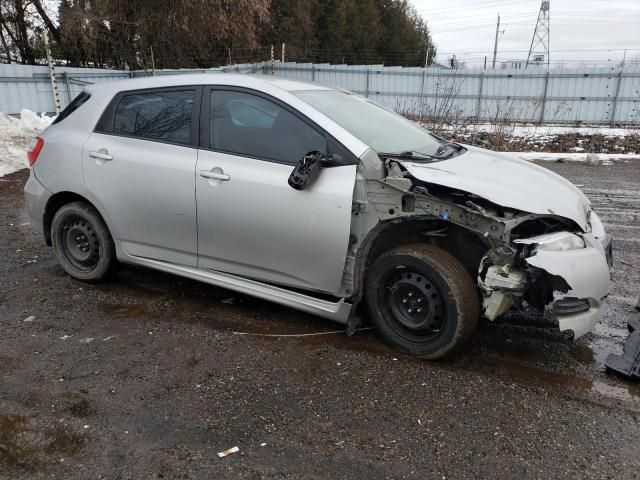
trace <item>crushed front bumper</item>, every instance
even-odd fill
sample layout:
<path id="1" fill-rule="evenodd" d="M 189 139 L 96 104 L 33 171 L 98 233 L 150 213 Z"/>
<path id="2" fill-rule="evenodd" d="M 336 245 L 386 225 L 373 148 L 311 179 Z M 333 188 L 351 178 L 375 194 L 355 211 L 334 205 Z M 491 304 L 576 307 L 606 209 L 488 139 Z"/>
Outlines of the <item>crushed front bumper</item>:
<path id="1" fill-rule="evenodd" d="M 581 337 L 592 330 L 602 317 L 602 308 L 603 302 L 609 292 L 610 278 L 609 260 L 605 248 L 607 246 L 590 234 L 585 234 L 583 238 L 587 247 L 578 249 L 561 251 L 538 250 L 536 254 L 526 259 L 527 263 L 532 266 L 546 271 L 548 274 L 562 278 L 568 285 L 570 289 L 566 292 L 554 292 L 554 310 L 560 331 L 573 330 L 574 339 Z M 610 240 L 608 247 L 610 252 Z"/>

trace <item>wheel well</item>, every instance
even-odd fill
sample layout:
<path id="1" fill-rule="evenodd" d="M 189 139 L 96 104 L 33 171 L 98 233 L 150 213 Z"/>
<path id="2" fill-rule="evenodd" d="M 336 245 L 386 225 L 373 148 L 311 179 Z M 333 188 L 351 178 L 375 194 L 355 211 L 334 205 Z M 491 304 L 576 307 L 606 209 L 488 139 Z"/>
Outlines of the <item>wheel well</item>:
<path id="1" fill-rule="evenodd" d="M 447 221 L 438 219 L 406 219 L 408 220 L 384 222 L 380 224 L 370 232 L 358 251 L 356 258 L 356 269 L 354 287 L 354 295 L 350 298 L 355 304 L 359 304 L 363 294 L 364 283 L 368 269 L 381 255 L 396 247 L 414 243 L 429 243 L 445 250 L 461 262 L 472 278 L 476 277 L 480 261 L 490 247 L 479 234 Z"/>
<path id="2" fill-rule="evenodd" d="M 459 260 L 467 270 L 475 276 L 481 259 L 490 247 L 485 243 L 479 234 L 444 220 L 423 220 L 419 221 L 409 221 L 393 224 L 382 230 L 374 240 L 367 261 L 368 266 L 374 262 L 379 256 L 392 249 L 403 245 L 415 243 L 428 243 L 443 249 Z"/>
<path id="3" fill-rule="evenodd" d="M 46 244 L 50 247 L 52 245 L 51 240 L 51 227 L 53 219 L 57 211 L 63 206 L 71 202 L 80 201 L 92 206 L 94 208 L 90 201 L 78 194 L 71 192 L 60 192 L 53 195 L 48 201 L 46 205 L 43 220 L 43 225 Z"/>

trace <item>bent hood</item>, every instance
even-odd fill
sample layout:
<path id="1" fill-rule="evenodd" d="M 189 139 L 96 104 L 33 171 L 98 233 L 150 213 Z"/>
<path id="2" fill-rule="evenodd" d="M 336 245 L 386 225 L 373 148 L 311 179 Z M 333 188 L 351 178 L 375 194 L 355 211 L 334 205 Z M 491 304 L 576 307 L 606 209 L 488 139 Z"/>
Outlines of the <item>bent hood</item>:
<path id="1" fill-rule="evenodd" d="M 590 202 L 578 188 L 562 177 L 541 166 L 521 160 L 509 158 L 487 150 L 465 145 L 468 151 L 461 155 L 435 163 L 424 163 L 405 161 L 400 162 L 414 177 L 422 181 L 461 190 L 484 198 L 496 204 L 530 213 L 561 216 L 572 220 L 578 224 L 585 232 L 589 230 L 588 223 L 588 213 L 590 209 Z"/>

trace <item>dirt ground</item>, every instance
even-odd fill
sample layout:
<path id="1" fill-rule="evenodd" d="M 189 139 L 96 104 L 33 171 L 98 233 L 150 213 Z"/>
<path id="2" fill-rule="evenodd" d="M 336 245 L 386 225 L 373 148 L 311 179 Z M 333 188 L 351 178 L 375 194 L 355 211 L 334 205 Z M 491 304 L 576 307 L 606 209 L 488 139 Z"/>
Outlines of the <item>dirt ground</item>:
<path id="1" fill-rule="evenodd" d="M 616 162 L 611 166 L 589 166 L 574 163 L 544 164 L 582 186 L 615 238 L 615 267 L 612 291 L 603 322 L 594 332 L 575 343 L 552 330 L 527 325 L 527 319 L 514 317 L 493 325 L 485 321 L 463 351 L 447 361 L 429 362 L 403 357 L 381 343 L 370 330 L 351 338 L 329 332 L 341 328 L 322 319 L 199 283 L 143 269 L 123 267 L 111 282 L 87 286 L 66 276 L 43 241 L 28 225 L 21 191 L 28 174 L 24 171 L 0 179 L 0 478 L 138 479 L 143 478 L 420 478 L 637 478 L 640 471 L 640 385 L 606 374 L 602 363 L 609 352 L 621 352 L 626 323 L 640 291 L 640 162 Z M 219 459 L 217 453 L 236 445 L 241 452 Z M 328 335 L 303 337 L 265 336 L 316 332 Z"/>

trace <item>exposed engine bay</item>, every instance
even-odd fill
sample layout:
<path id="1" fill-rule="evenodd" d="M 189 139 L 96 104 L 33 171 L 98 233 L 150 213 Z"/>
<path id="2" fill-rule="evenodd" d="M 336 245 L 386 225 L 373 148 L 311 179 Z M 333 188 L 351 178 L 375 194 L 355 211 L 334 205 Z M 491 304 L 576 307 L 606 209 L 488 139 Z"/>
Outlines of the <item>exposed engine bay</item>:
<path id="1" fill-rule="evenodd" d="M 512 308 L 540 314 L 546 310 L 551 312 L 560 330 L 572 330 L 576 338 L 588 332 L 600 318 L 602 301 L 609 292 L 610 243 L 597 216 L 587 206 L 579 217 L 579 205 L 569 212 L 574 218 L 559 214 L 560 208 L 547 208 L 545 212 L 533 213 L 535 205 L 529 211 L 514 207 L 505 202 L 498 203 L 470 191 L 463 181 L 457 182 L 452 172 L 446 172 L 449 186 L 429 181 L 432 171 L 438 179 L 443 177 L 443 170 L 438 163 L 434 169 L 388 158 L 383 163 L 384 172 L 366 172 L 366 197 L 359 203 L 356 191 L 354 209 L 359 215 L 372 217 L 366 223 L 392 224 L 407 235 L 418 234 L 423 239 L 451 251 L 477 279 L 484 316 L 493 322 Z M 354 242 L 351 251 L 356 252 L 361 242 Z"/>

